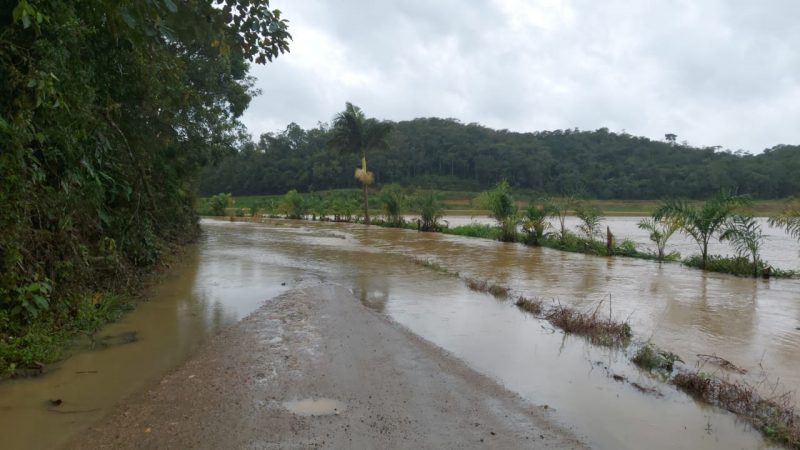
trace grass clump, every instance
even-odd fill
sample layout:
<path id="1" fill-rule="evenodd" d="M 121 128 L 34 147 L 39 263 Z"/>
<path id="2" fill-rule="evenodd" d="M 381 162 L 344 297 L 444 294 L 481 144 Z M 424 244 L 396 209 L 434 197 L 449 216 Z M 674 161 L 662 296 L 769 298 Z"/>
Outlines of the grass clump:
<path id="1" fill-rule="evenodd" d="M 672 380 L 673 384 L 694 397 L 732 412 L 745 419 L 771 440 L 795 449 L 800 449 L 800 418 L 795 412 L 794 406 L 788 393 L 767 399 L 760 396 L 754 387 L 742 382 L 732 382 L 698 371 L 677 374 Z"/>
<path id="2" fill-rule="evenodd" d="M 575 334 L 587 337 L 593 344 L 608 346 L 623 346 L 628 344 L 632 336 L 631 326 L 626 322 L 618 322 L 611 319 L 603 319 L 599 317 L 596 310 L 592 313 L 584 313 L 562 305 L 558 305 L 550 310 L 545 316 L 548 321 L 555 326 L 570 334 Z"/>
<path id="3" fill-rule="evenodd" d="M 753 262 L 748 258 L 744 256 L 728 257 L 717 255 L 709 255 L 706 264 L 705 270 L 715 272 L 730 274 L 742 277 L 753 277 L 754 273 L 762 276 L 766 278 L 772 277 L 777 278 L 800 278 L 800 271 L 776 269 L 771 266 L 765 261 L 759 259 L 754 270 Z M 694 255 L 683 260 L 682 263 L 689 267 L 703 269 L 702 259 L 701 255 Z"/>
<path id="4" fill-rule="evenodd" d="M 542 314 L 544 309 L 542 301 L 538 299 L 529 299 L 523 296 L 520 296 L 515 303 L 516 306 L 522 310 L 530 313 L 537 316 Z"/>
<path id="5" fill-rule="evenodd" d="M 444 274 L 454 276 L 458 276 L 458 272 L 453 272 L 434 261 L 419 258 L 415 258 L 414 263 L 421 266 L 435 271 Z"/>
<path id="6" fill-rule="evenodd" d="M 491 225 L 472 223 L 467 225 L 458 226 L 450 228 L 446 228 L 442 230 L 443 233 L 448 234 L 463 236 L 483 238 L 496 240 L 500 240 L 500 229 Z"/>
<path id="7" fill-rule="evenodd" d="M 79 336 L 86 336 L 91 339 L 103 325 L 118 320 L 123 314 L 131 309 L 131 304 L 119 295 L 98 293 L 93 295 L 77 296 L 70 302 L 63 302 L 58 309 L 45 316 L 41 316 L 26 326 L 15 325 L 7 313 L 0 310 L 0 379 L 8 377 L 38 375 L 44 372 L 46 364 L 56 361 L 63 356 L 65 350 L 72 341 Z"/>
<path id="8" fill-rule="evenodd" d="M 652 344 L 647 343 L 638 350 L 632 359 L 632 362 L 641 368 L 651 372 L 656 371 L 667 375 L 672 372 L 675 362 L 681 359 L 673 353 L 661 350 Z"/>
<path id="9" fill-rule="evenodd" d="M 485 280 L 480 280 L 473 278 L 466 278 L 465 282 L 469 288 L 475 291 L 488 293 L 498 298 L 504 298 L 508 296 L 510 291 L 508 288 Z"/>

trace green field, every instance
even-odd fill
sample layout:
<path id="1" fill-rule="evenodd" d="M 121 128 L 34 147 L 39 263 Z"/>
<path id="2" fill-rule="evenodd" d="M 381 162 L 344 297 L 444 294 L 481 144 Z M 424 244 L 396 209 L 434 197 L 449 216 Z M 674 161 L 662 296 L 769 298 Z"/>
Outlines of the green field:
<path id="1" fill-rule="evenodd" d="M 605 216 L 649 216 L 660 205 L 660 200 L 608 200 L 586 199 L 581 201 L 582 205 L 597 207 Z M 446 215 L 462 215 L 473 216 L 488 215 L 488 211 L 473 207 L 473 200 L 480 192 L 458 191 L 438 191 L 437 195 L 441 202 Z M 260 210 L 271 211 L 279 206 L 284 195 L 263 195 L 259 196 L 239 196 L 234 198 L 233 209 L 245 209 L 247 214 Z M 310 206 L 322 199 L 330 201 L 337 199 L 346 199 L 358 203 L 358 211 L 361 207 L 361 191 L 357 189 L 340 189 L 300 194 Z M 778 214 L 783 210 L 789 200 L 755 200 L 741 212 L 763 217 Z M 370 215 L 377 215 L 381 214 L 381 192 L 376 190 L 370 193 Z M 518 206 L 524 207 L 530 199 L 537 198 L 535 193 L 520 191 L 514 193 Z M 197 209 L 203 215 L 209 215 L 205 209 L 207 198 L 200 198 Z M 419 192 L 407 188 L 406 193 L 410 199 Z M 405 212 L 412 215 L 415 211 L 412 207 L 406 206 Z"/>

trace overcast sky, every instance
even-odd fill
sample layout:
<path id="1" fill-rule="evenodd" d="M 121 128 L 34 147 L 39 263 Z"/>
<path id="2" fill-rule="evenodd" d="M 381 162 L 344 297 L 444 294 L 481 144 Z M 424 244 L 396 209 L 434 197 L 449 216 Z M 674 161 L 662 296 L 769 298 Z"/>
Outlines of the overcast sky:
<path id="1" fill-rule="evenodd" d="M 294 38 L 289 52 L 267 66 L 254 66 L 252 71 L 263 94 L 253 101 L 243 120 L 253 135 L 284 129 L 291 121 L 308 128 L 329 120 L 350 101 L 363 108 L 368 116 L 399 121 L 420 117 L 448 117 L 516 131 L 527 131 L 575 128 L 591 130 L 603 127 L 661 140 L 668 131 L 693 145 L 714 146 L 758 152 L 779 143 L 800 144 L 800 25 L 800 0 L 689 0 L 685 1 L 575 0 L 362 0 L 271 0 L 271 6 L 283 10 Z"/>

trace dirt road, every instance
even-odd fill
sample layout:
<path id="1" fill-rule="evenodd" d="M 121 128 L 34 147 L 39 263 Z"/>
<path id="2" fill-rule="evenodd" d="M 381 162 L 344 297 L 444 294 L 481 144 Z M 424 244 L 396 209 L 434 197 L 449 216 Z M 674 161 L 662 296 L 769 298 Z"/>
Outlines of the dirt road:
<path id="1" fill-rule="evenodd" d="M 66 448 L 393 448 L 585 448 L 569 431 L 552 424 L 545 407 L 532 405 L 374 311 L 363 306 L 347 289 L 315 282 L 275 298 L 235 326 L 221 333 L 185 364 L 162 379 L 158 386 L 127 400 L 102 421 L 68 444 Z M 310 404 L 287 402 L 314 398 Z"/>

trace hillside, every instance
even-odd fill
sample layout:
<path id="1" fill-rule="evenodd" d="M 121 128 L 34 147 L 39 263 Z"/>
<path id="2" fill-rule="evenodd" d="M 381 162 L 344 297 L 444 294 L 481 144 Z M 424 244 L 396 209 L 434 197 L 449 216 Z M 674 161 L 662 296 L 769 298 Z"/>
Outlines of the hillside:
<path id="1" fill-rule="evenodd" d="M 507 179 L 511 186 L 550 193 L 579 192 L 601 199 L 654 199 L 666 197 L 703 198 L 720 189 L 729 189 L 764 199 L 789 197 L 800 193 L 800 146 L 778 145 L 757 155 L 713 148 L 698 148 L 683 144 L 663 142 L 602 129 L 594 131 L 563 130 L 522 133 L 491 129 L 477 124 L 464 124 L 454 119 L 424 118 L 395 123 L 387 149 L 373 150 L 368 154 L 369 168 L 374 172 L 377 184 L 398 183 L 409 186 L 453 190 L 482 190 L 502 179 Z M 341 155 L 327 148 L 330 132 L 326 124 L 307 130 L 291 123 L 283 132 L 263 134 L 258 141 L 245 143 L 237 154 L 229 156 L 216 166 L 206 170 L 201 179 L 200 189 L 203 196 L 227 191 L 236 195 L 279 194 L 294 188 L 301 192 L 357 186 L 352 171 L 359 163 L 356 155 Z"/>

